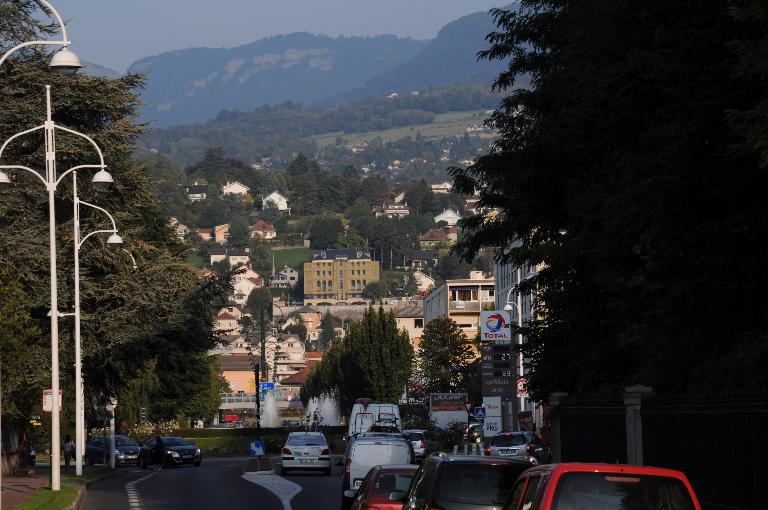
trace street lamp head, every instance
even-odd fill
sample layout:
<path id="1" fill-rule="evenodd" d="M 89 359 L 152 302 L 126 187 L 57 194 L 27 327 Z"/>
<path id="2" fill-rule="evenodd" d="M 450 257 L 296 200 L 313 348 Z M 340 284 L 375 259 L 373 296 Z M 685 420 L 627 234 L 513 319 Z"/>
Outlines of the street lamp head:
<path id="1" fill-rule="evenodd" d="M 503 309 L 505 309 L 503 310 L 509 312 L 513 310 L 513 307 L 511 303 L 507 303 L 507 305 L 506 303 Z"/>
<path id="2" fill-rule="evenodd" d="M 111 174 L 102 168 L 94 175 L 92 179 L 92 183 L 96 186 L 100 188 L 105 188 L 109 186 L 115 182 Z"/>
<path id="3" fill-rule="evenodd" d="M 71 51 L 66 47 L 65 47 L 55 53 L 49 65 L 54 71 L 62 75 L 71 76 L 75 74 L 83 66 L 76 54 Z"/>
<path id="4" fill-rule="evenodd" d="M 112 233 L 107 240 L 107 244 L 113 246 L 118 247 L 123 244 L 123 240 L 122 240 L 121 236 L 116 233 Z"/>
<path id="5" fill-rule="evenodd" d="M 4 171 L 0 171 L 0 185 L 10 185 L 11 181 L 9 177 Z"/>

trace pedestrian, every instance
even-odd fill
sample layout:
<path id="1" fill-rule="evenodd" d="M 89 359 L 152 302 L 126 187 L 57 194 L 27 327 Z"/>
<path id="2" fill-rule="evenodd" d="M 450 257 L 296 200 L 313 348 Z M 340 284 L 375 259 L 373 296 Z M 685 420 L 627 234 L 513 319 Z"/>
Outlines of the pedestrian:
<path id="1" fill-rule="evenodd" d="M 165 446 L 163 440 L 159 435 L 155 437 L 154 456 L 154 460 L 156 464 L 156 469 L 161 469 L 163 466 L 164 457 L 165 453 Z"/>
<path id="2" fill-rule="evenodd" d="M 64 456 L 65 468 L 68 470 L 70 463 L 75 454 L 76 447 L 74 442 L 68 433 L 65 437 L 62 447 L 63 452 Z"/>

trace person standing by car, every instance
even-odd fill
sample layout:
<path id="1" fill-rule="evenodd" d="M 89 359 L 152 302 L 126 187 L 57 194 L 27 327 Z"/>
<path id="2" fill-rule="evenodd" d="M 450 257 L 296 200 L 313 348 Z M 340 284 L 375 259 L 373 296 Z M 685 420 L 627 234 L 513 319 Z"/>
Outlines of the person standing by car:
<path id="1" fill-rule="evenodd" d="M 75 444 L 70 435 L 68 433 L 65 437 L 62 447 L 63 452 L 64 456 L 65 465 L 65 469 L 69 468 L 71 460 L 74 458 L 75 452 Z"/>
<path id="2" fill-rule="evenodd" d="M 161 469 L 163 465 L 163 459 L 165 452 L 165 446 L 162 438 L 158 435 L 155 439 L 155 443 L 153 455 L 154 459 L 154 463 L 156 463 L 157 467 L 156 469 Z"/>

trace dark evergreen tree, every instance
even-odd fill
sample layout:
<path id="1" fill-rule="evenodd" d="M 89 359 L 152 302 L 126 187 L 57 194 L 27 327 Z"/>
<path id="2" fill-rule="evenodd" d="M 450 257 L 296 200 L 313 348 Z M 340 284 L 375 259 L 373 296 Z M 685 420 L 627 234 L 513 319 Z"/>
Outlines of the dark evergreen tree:
<path id="1" fill-rule="evenodd" d="M 475 356 L 471 343 L 464 333 L 452 319 L 445 317 L 439 317 L 431 320 L 426 326 L 422 334 L 418 355 L 420 371 L 420 379 L 426 393 L 433 393 L 465 391 L 464 385 L 470 366 Z"/>

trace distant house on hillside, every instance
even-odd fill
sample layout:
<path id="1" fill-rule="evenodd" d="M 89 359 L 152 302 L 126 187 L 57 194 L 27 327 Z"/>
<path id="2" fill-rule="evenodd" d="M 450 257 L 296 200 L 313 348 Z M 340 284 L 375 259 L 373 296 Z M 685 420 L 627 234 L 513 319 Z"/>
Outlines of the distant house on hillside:
<path id="1" fill-rule="evenodd" d="M 452 189 L 452 183 L 446 181 L 441 183 L 431 185 L 431 189 L 433 193 L 448 194 Z"/>
<path id="2" fill-rule="evenodd" d="M 402 218 L 408 216 L 410 212 L 410 210 L 407 204 L 398 204 L 395 203 L 391 204 L 384 204 L 380 206 L 373 206 L 372 211 L 376 217 L 384 216 L 388 218 Z"/>
<path id="3" fill-rule="evenodd" d="M 282 213 L 286 214 L 290 214 L 290 209 L 287 198 L 281 194 L 277 191 L 275 191 L 263 198 L 262 205 L 262 209 L 265 209 L 269 207 L 275 207 Z"/>
<path id="4" fill-rule="evenodd" d="M 419 237 L 420 247 L 425 250 L 432 248 L 448 247 L 454 244 L 458 238 L 456 227 L 445 227 L 443 228 L 435 228 L 431 229 Z"/>
<path id="5" fill-rule="evenodd" d="M 231 183 L 227 182 L 221 189 L 221 195 L 237 195 L 243 197 L 248 193 L 249 189 L 248 187 L 242 184 L 237 181 Z"/>
<path id="6" fill-rule="evenodd" d="M 415 279 L 417 287 L 420 292 L 427 292 L 434 288 L 436 282 L 435 279 L 420 271 L 415 271 L 413 274 L 413 278 Z"/>
<path id="7" fill-rule="evenodd" d="M 216 247 L 209 250 L 209 261 L 211 265 L 223 261 L 227 261 L 232 268 L 239 265 L 250 265 L 250 252 L 249 248 L 241 249 L 231 248 L 233 249 L 227 249 Z"/>
<path id="8" fill-rule="evenodd" d="M 208 185 L 198 185 L 196 181 L 194 185 L 187 185 L 181 186 L 186 195 L 189 200 L 194 201 L 205 200 L 207 197 L 208 189 Z"/>
<path id="9" fill-rule="evenodd" d="M 434 217 L 434 222 L 438 223 L 442 221 L 446 222 L 448 226 L 455 226 L 460 219 L 461 219 L 461 215 L 457 212 L 451 209 L 443 209 L 445 210 Z"/>
<path id="10" fill-rule="evenodd" d="M 416 268 L 422 268 L 432 266 L 438 262 L 439 258 L 439 250 L 419 250 L 415 251 L 411 257 L 410 266 Z"/>
<path id="11" fill-rule="evenodd" d="M 292 268 L 286 265 L 283 269 L 274 274 L 269 277 L 270 287 L 279 288 L 295 287 L 299 279 L 299 272 Z"/>
<path id="12" fill-rule="evenodd" d="M 169 222 L 169 226 L 175 230 L 177 236 L 180 240 L 184 240 L 191 232 L 190 228 L 183 224 L 176 218 L 172 217 Z"/>
<path id="13" fill-rule="evenodd" d="M 259 219 L 254 224 L 250 226 L 250 238 L 260 237 L 262 239 L 267 240 L 274 239 L 277 234 L 276 230 L 272 224 L 266 221 Z"/>

